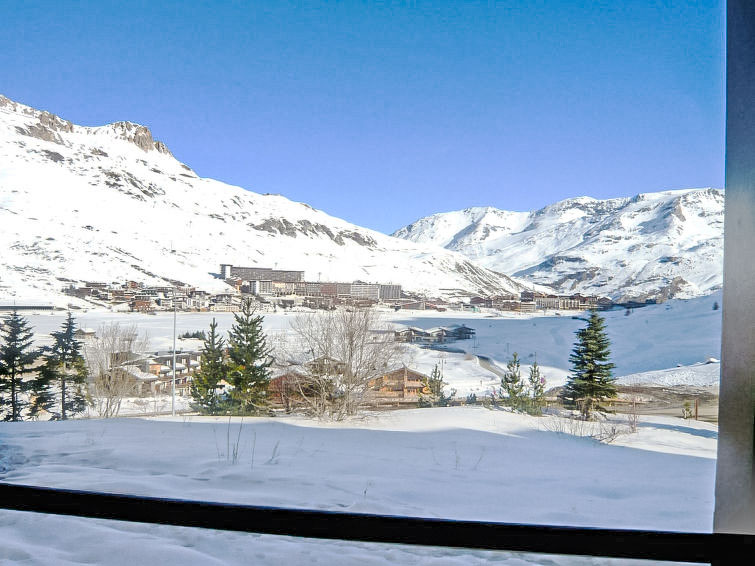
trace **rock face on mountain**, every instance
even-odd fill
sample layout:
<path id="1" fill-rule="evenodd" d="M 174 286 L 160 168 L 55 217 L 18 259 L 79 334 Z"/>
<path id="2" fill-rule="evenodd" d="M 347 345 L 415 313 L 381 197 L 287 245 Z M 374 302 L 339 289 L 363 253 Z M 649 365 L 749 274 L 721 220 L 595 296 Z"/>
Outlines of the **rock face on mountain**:
<path id="1" fill-rule="evenodd" d="M 71 298 L 60 293 L 71 282 L 136 280 L 151 284 L 176 280 L 212 291 L 228 290 L 227 285 L 213 276 L 221 263 L 303 270 L 308 280 L 352 281 L 359 280 L 401 284 L 407 291 L 444 296 L 517 292 L 523 287 L 508 277 L 476 265 L 461 254 L 432 245 L 409 242 L 357 226 L 281 196 L 257 194 L 210 179 L 200 178 L 187 166 L 175 159 L 165 145 L 153 139 L 148 128 L 125 121 L 94 128 L 78 126 L 47 112 L 36 110 L 0 96 L 0 247 L 0 302 L 16 299 L 46 300 L 65 305 Z"/>
<path id="2" fill-rule="evenodd" d="M 564 293 L 576 292 L 606 295 L 618 300 L 657 298 L 688 298 L 710 293 L 722 286 L 724 194 L 722 190 L 707 188 L 644 193 L 631 198 L 600 200 L 584 197 L 565 200 L 532 212 L 512 212 L 491 208 L 472 208 L 425 217 L 395 232 L 394 236 L 418 243 L 435 244 L 460 252 L 481 265 L 535 283 L 552 286 Z"/>

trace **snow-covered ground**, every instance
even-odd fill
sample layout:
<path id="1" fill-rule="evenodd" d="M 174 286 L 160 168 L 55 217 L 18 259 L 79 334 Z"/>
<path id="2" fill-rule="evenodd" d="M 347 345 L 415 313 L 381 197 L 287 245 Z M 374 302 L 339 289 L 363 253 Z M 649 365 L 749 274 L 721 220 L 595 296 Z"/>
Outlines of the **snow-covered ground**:
<path id="1" fill-rule="evenodd" d="M 335 425 L 293 418 L 231 420 L 210 417 L 7 423 L 0 428 L 0 480 L 9 482 L 146 495 L 292 507 L 513 522 L 710 532 L 712 524 L 716 426 L 664 417 L 642 417 L 638 433 L 619 437 L 612 445 L 560 432 L 552 417 L 537 418 L 474 406 L 389 412 Z M 492 562 L 507 564 L 605 564 L 605 560 L 309 540 L 7 512 L 0 512 L 0 562 L 26 564 L 355 564 L 478 564 Z M 238 461 L 231 457 L 238 437 Z"/>
<path id="2" fill-rule="evenodd" d="M 711 361 L 691 365 L 627 375 L 618 379 L 617 383 L 621 385 L 642 385 L 672 387 L 677 386 L 706 387 L 718 387 L 720 379 L 720 361 Z"/>

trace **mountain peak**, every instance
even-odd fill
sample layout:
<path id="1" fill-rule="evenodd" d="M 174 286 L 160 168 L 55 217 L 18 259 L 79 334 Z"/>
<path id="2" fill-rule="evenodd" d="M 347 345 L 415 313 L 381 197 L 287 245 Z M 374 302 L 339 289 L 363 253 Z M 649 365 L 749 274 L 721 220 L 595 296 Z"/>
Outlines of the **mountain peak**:
<path id="1" fill-rule="evenodd" d="M 482 208 L 436 214 L 418 220 L 393 234 L 409 241 L 440 245 L 463 254 L 489 269 L 507 272 L 530 282 L 552 286 L 562 292 L 580 292 L 588 294 L 606 294 L 617 300 L 673 297 L 688 298 L 715 291 L 722 285 L 723 191 L 718 188 L 667 190 L 602 200 L 589 197 L 569 198 L 530 212 L 520 213 Z"/>
<path id="2" fill-rule="evenodd" d="M 171 152 L 163 142 L 154 140 L 151 132 L 148 127 L 128 121 L 120 121 L 97 127 L 76 126 L 71 122 L 47 111 L 35 109 L 12 100 L 0 94 L 0 111 L 15 114 L 24 119 L 22 124 L 16 125 L 17 133 L 50 142 L 66 145 L 60 134 L 80 132 L 86 134 L 105 135 L 132 143 L 146 152 L 155 150 L 162 154 L 172 156 Z"/>
<path id="3" fill-rule="evenodd" d="M 171 152 L 163 142 L 153 139 L 152 133 L 148 127 L 128 121 L 119 121 L 97 128 L 91 128 L 97 133 L 108 133 L 119 139 L 127 141 L 135 145 L 144 151 L 156 150 L 161 153 L 172 156 Z"/>
<path id="4" fill-rule="evenodd" d="M 303 270 L 310 281 L 365 281 L 401 284 L 407 292 L 452 298 L 480 294 L 515 294 L 525 287 L 504 275 L 477 266 L 462 255 L 433 245 L 415 244 L 362 228 L 281 196 L 264 196 L 194 174 L 189 167 L 177 161 L 145 126 L 127 121 L 86 128 L 2 97 L 0 101 L 0 220 L 0 248 L 8 251 L 0 256 L 0 298 L 32 296 L 65 305 L 74 300 L 61 289 L 83 282 L 122 282 L 128 280 L 164 285 L 180 281 L 214 293 L 228 289 L 225 282 L 212 276 L 220 262 Z M 82 298 L 79 306 L 90 304 Z"/>

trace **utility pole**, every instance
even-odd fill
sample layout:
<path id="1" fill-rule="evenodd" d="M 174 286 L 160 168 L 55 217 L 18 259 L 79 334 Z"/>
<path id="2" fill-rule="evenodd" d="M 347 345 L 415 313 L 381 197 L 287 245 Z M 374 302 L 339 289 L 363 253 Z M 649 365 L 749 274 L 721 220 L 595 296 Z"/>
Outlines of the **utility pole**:
<path id="1" fill-rule="evenodd" d="M 176 301 L 175 286 L 173 289 L 173 342 L 172 372 L 172 390 L 171 415 L 175 417 L 175 398 L 176 376 L 176 306 Z"/>

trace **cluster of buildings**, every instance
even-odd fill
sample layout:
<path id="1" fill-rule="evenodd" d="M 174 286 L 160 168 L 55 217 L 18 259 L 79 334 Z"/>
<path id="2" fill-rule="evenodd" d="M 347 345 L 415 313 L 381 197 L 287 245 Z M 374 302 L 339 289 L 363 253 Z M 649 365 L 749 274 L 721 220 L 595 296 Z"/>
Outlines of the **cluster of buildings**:
<path id="1" fill-rule="evenodd" d="M 304 271 L 286 270 L 258 267 L 241 267 L 228 264 L 220 264 L 220 276 L 239 293 L 253 295 L 264 301 L 276 302 L 284 306 L 292 306 L 299 305 L 314 308 L 332 308 L 340 304 L 367 306 L 380 302 L 389 303 L 402 300 L 402 290 L 400 285 L 390 284 L 370 283 L 361 281 L 345 282 L 317 282 L 305 281 Z"/>
<path id="2" fill-rule="evenodd" d="M 428 394 L 427 384 L 428 376 L 403 366 L 383 373 L 370 380 L 368 384 L 368 404 L 375 406 L 418 404 L 421 394 Z M 132 390 L 134 395 L 142 397 L 157 394 L 170 394 L 172 390 L 173 372 L 173 352 L 156 352 L 149 355 L 129 354 L 129 358 L 120 367 L 132 381 Z M 336 360 L 317 358 L 303 364 L 297 369 L 287 368 L 283 371 L 276 371 L 270 381 L 268 388 L 268 397 L 272 407 L 290 410 L 303 404 L 303 400 L 300 396 L 300 380 L 305 379 L 309 371 L 323 371 L 322 365 L 328 365 L 327 371 L 334 376 L 344 372 L 344 364 Z M 192 377 L 201 367 L 201 351 L 177 351 L 175 356 L 176 380 L 176 395 L 189 396 Z M 226 382 L 221 382 L 221 387 L 229 386 Z M 319 370 L 313 370 L 313 366 L 318 366 Z"/>
<path id="3" fill-rule="evenodd" d="M 348 282 L 318 281 L 305 281 L 304 271 L 275 269 L 262 267 L 242 267 L 221 263 L 219 277 L 228 285 L 227 292 L 211 293 L 178 282 L 164 285 L 147 285 L 134 281 L 118 283 L 86 282 L 78 286 L 72 284 L 64 290 L 66 294 L 97 303 L 104 303 L 125 310 L 140 312 L 153 312 L 162 310 L 234 312 L 239 310 L 244 297 L 253 297 L 265 308 L 287 308 L 300 306 L 317 309 L 332 309 L 339 305 L 370 306 L 380 303 L 400 309 L 427 310 L 479 310 L 484 308 L 525 313 L 541 310 L 567 310 L 608 309 L 614 305 L 609 298 L 577 294 L 567 295 L 546 294 L 534 291 L 523 291 L 520 295 L 474 296 L 466 301 L 449 302 L 444 300 L 411 296 L 403 292 L 401 285 L 356 281 Z"/>
<path id="4" fill-rule="evenodd" d="M 549 294 L 533 291 L 522 291 L 519 296 L 513 295 L 504 295 L 493 297 L 472 297 L 469 304 L 473 306 L 525 313 L 540 310 L 577 310 L 600 309 L 609 309 L 614 305 L 608 297 L 598 297 L 594 295 L 584 295 L 580 294 L 564 295 Z"/>
<path id="5" fill-rule="evenodd" d="M 151 286 L 135 281 L 127 281 L 122 283 L 86 282 L 79 286 L 71 285 L 63 290 L 65 294 L 86 300 L 118 306 L 125 310 L 141 312 L 149 312 L 161 310 L 204 311 L 215 310 L 215 305 L 225 306 L 229 299 L 228 294 L 212 294 L 183 284 L 175 285 Z"/>

